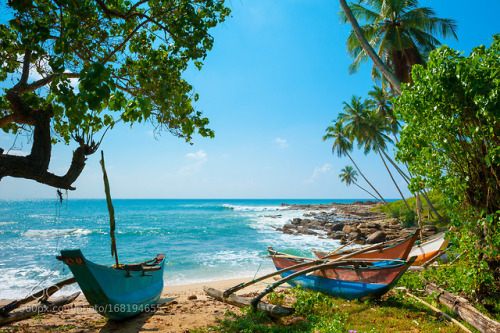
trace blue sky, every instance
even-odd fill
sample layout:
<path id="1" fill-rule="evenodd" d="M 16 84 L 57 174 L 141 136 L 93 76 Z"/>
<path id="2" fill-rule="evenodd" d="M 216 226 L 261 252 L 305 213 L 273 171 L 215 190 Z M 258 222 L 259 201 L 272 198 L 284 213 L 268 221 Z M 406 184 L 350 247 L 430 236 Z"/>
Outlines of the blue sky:
<path id="1" fill-rule="evenodd" d="M 166 132 L 155 139 L 151 125 L 135 125 L 132 129 L 123 123 L 107 134 L 101 147 L 104 151 L 113 198 L 367 198 L 366 194 L 354 186 L 347 187 L 338 180 L 339 171 L 351 162 L 331 155 L 331 143 L 321 141 L 326 128 L 342 109 L 342 102 L 349 100 L 353 94 L 365 97 L 373 84 L 370 78 L 371 63 L 367 63 L 356 75 L 349 75 L 347 68 L 351 62 L 344 45 L 351 26 L 340 24 L 337 14 L 340 7 L 338 1 L 314 0 L 228 0 L 232 15 L 226 22 L 212 31 L 215 41 L 214 49 L 209 53 L 202 71 L 190 70 L 185 75 L 201 98 L 195 105 L 211 120 L 210 127 L 215 130 L 215 140 L 195 136 L 192 146 Z M 500 2 L 496 0 L 483 1 L 480 6 L 472 6 L 466 1 L 443 0 L 439 1 L 420 1 L 421 5 L 433 7 L 439 17 L 455 19 L 458 23 L 458 40 L 441 40 L 445 44 L 468 54 L 473 47 L 481 44 L 490 45 L 492 35 L 500 32 L 498 17 Z M 55 189 L 28 180 L 5 178 L 0 183 L 0 199 L 55 198 Z M 364 173 L 386 198 L 398 198 L 398 194 L 379 158 L 356 151 L 353 156 Z M 104 198 L 98 153 L 88 157 L 86 169 L 75 183 L 77 190 L 69 193 L 69 198 Z M 64 175 L 71 160 L 72 146 L 59 145 L 54 148 L 50 171 Z M 2 133 L 0 137 L 0 147 L 7 149 L 12 145 L 12 138 Z M 29 146 L 17 144 L 21 151 L 29 151 Z"/>

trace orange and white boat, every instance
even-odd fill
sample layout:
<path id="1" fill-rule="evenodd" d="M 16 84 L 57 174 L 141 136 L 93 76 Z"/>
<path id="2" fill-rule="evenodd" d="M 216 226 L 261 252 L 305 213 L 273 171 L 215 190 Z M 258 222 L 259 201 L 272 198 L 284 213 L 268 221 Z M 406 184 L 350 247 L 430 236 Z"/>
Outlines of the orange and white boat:
<path id="1" fill-rule="evenodd" d="M 368 261 L 389 260 L 402 259 L 404 260 L 408 258 L 414 244 L 418 238 L 419 230 L 404 239 L 398 243 L 394 244 L 394 242 L 388 244 L 378 249 L 362 253 L 351 257 L 351 259 L 362 259 Z M 320 251 L 313 250 L 313 253 L 320 259 L 326 256 L 330 259 L 335 259 L 359 249 L 360 248 L 351 249 L 336 253 L 331 253 Z"/>
<path id="2" fill-rule="evenodd" d="M 449 243 L 449 238 L 445 236 L 445 232 L 442 232 L 414 244 L 409 254 L 410 257 L 417 256 L 417 258 L 413 264 L 413 265 L 418 266 L 422 265 L 426 263 L 431 260 L 435 259 L 440 256 L 444 253 Z"/>
<path id="3" fill-rule="evenodd" d="M 417 231 L 397 244 L 385 246 L 379 249 L 363 253 L 353 257 L 356 259 L 362 259 L 367 261 L 403 259 L 410 257 L 417 256 L 417 258 L 413 264 L 413 266 L 420 266 L 441 256 L 445 251 L 449 243 L 449 238 L 442 232 L 422 240 L 423 241 L 417 241 L 419 230 Z M 340 252 L 330 255 L 326 252 L 313 250 L 313 252 L 318 258 L 322 258 L 326 256 L 332 260 L 355 250 L 351 249 L 349 250 Z"/>

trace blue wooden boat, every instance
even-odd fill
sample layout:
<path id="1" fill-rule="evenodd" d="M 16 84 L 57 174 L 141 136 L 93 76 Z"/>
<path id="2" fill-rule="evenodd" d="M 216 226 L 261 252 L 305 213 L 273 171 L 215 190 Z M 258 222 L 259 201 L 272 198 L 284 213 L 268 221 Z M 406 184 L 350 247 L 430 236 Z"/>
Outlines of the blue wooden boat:
<path id="1" fill-rule="evenodd" d="M 288 270 L 280 275 L 284 278 L 302 271 L 307 271 L 311 273 L 301 275 L 287 282 L 293 286 L 301 285 L 303 288 L 321 292 L 334 296 L 343 298 L 348 300 L 357 299 L 364 300 L 368 299 L 379 298 L 393 288 L 401 277 L 416 259 L 416 256 L 404 261 L 384 261 L 361 264 L 351 265 L 347 263 L 340 265 L 326 262 L 318 266 L 318 270 L 313 271 L 315 264 L 307 265 L 299 265 L 305 261 L 299 259 L 295 259 L 290 255 L 281 256 L 277 251 L 269 250 L 272 259 L 278 271 L 298 265 L 297 269 Z"/>
<path id="2" fill-rule="evenodd" d="M 163 284 L 164 255 L 160 254 L 156 258 L 149 261 L 137 264 L 121 265 L 117 268 L 96 264 L 85 258 L 78 248 L 77 250 L 63 250 L 58 258 L 68 265 L 90 305 L 100 314 L 114 320 L 122 320 L 148 310 L 157 302 L 161 295 Z"/>

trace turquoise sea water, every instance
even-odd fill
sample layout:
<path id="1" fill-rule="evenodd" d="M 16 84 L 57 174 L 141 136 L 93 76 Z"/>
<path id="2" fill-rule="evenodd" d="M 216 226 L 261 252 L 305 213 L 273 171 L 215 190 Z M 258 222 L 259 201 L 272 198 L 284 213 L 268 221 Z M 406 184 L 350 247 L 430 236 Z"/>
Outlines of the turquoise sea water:
<path id="1" fill-rule="evenodd" d="M 310 248 L 327 249 L 339 246 L 337 241 L 309 236 L 291 236 L 273 230 L 295 217 L 303 217 L 304 211 L 283 210 L 280 203 L 297 204 L 315 204 L 337 202 L 351 202 L 356 200 L 160 200 L 135 200 L 113 199 L 117 228 L 117 245 L 120 262 L 138 262 L 153 258 L 159 253 L 164 253 L 167 261 L 164 279 L 166 285 L 177 285 L 259 275 L 275 270 L 270 260 L 262 258 L 268 246 L 302 255 L 311 255 Z M 88 259 L 101 264 L 113 264 L 114 260 L 110 254 L 109 217 L 105 200 L 69 200 L 62 203 L 52 200 L 0 201 L 0 300 L 26 296 L 35 286 L 44 287 L 71 276 L 68 268 L 61 265 L 55 258 L 61 249 L 80 248 Z M 76 285 L 64 288 L 61 294 L 67 294 L 75 290 Z"/>

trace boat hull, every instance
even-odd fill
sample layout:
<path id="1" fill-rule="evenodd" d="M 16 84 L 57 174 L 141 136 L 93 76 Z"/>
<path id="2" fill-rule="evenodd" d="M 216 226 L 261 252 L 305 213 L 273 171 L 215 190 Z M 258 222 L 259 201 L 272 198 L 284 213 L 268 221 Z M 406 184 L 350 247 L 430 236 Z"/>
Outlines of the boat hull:
<path id="1" fill-rule="evenodd" d="M 330 295 L 343 298 L 348 300 L 357 299 L 363 300 L 377 298 L 381 297 L 393 287 L 415 259 L 414 257 L 406 262 L 397 262 L 377 263 L 373 266 L 369 267 L 355 268 L 351 266 L 343 266 L 319 270 L 307 275 L 300 276 L 288 282 L 291 286 L 296 286 L 300 285 L 306 289 L 322 292 Z M 299 262 L 286 258 L 272 257 L 275 267 L 280 270 L 299 264 Z M 281 274 L 283 278 L 300 271 L 308 268 L 312 266 L 304 266 L 294 270 L 287 271 Z"/>
<path id="2" fill-rule="evenodd" d="M 358 254 L 350 258 L 352 259 L 361 259 L 369 261 L 372 260 L 385 260 L 404 259 L 408 258 L 414 244 L 418 237 L 418 233 L 416 232 L 411 235 L 402 241 L 396 244 L 391 246 L 387 246 L 383 248 Z M 354 250 L 340 252 L 328 258 L 331 259 L 335 259 L 340 257 L 353 251 Z M 313 251 L 318 258 L 323 258 L 328 252 L 317 251 Z"/>
<path id="3" fill-rule="evenodd" d="M 164 259 L 154 264 L 160 269 L 152 271 L 133 271 L 122 269 L 116 269 L 106 266 L 96 264 L 86 259 L 80 250 L 63 250 L 61 252 L 63 261 L 68 265 L 89 303 L 100 314 L 113 320 L 122 320 L 140 313 L 149 310 L 152 305 L 156 304 L 160 297 L 163 289 L 163 279 Z"/>
<path id="4" fill-rule="evenodd" d="M 418 256 L 414 264 L 419 266 L 424 264 L 430 260 L 444 253 L 449 243 L 449 239 L 443 232 L 429 238 L 421 243 L 414 245 L 410 252 L 409 256 Z"/>

